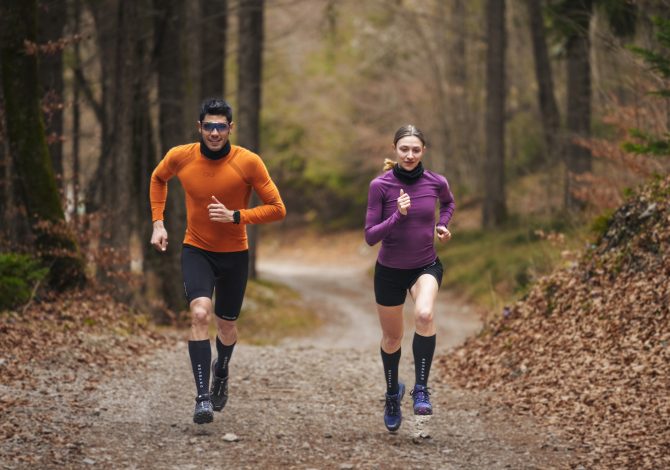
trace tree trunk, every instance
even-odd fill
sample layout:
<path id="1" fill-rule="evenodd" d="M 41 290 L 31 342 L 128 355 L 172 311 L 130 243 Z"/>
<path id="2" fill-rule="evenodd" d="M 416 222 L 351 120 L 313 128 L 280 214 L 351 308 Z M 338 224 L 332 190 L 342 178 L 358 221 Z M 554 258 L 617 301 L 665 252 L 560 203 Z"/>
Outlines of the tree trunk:
<path id="1" fill-rule="evenodd" d="M 483 178 L 484 182 L 483 227 L 495 227 L 500 225 L 506 217 L 505 183 L 504 165 L 505 155 L 505 142 L 504 138 L 505 120 L 505 97 L 506 93 L 505 74 L 505 52 L 506 46 L 505 19 L 505 0 L 486 0 L 487 57 L 486 72 L 486 145 L 487 149 L 485 161 Z"/>
<path id="2" fill-rule="evenodd" d="M 64 92 L 63 69 L 63 50 L 57 46 L 48 52 L 41 53 L 39 57 L 39 69 L 42 91 L 40 97 L 46 103 L 46 126 L 48 146 L 54 170 L 60 190 L 64 189 L 62 179 L 63 173 L 63 106 Z M 67 2 L 59 0 L 39 0 L 38 7 L 38 43 L 42 45 L 50 43 L 56 44 L 63 36 L 67 14 Z"/>
<path id="3" fill-rule="evenodd" d="M 547 152 L 551 157 L 552 162 L 560 153 L 556 152 L 559 141 L 560 115 L 555 97 L 553 76 L 547 48 L 544 21 L 542 14 L 542 0 L 526 0 L 527 7 L 529 15 L 531 36 L 534 58 L 535 71 L 538 88 L 538 98 L 542 121 L 544 140 Z"/>
<path id="4" fill-rule="evenodd" d="M 22 198 L 33 226 L 36 252 L 50 265 L 50 285 L 56 288 L 67 288 L 81 285 L 85 281 L 84 264 L 73 235 L 65 226 L 64 215 L 49 155 L 39 99 L 38 70 L 36 55 L 27 53 L 24 41 L 36 42 L 37 0 L 12 0 L 3 2 L 0 12 L 2 83 L 5 102 L 8 138 L 16 170 L 20 180 Z"/>
<path id="5" fill-rule="evenodd" d="M 184 4 L 179 0 L 155 1 L 158 16 L 156 26 L 156 47 L 158 67 L 159 130 L 161 154 L 165 154 L 170 148 L 186 143 L 188 132 L 183 125 L 184 82 L 181 51 L 182 37 L 180 24 L 184 15 Z M 185 198 L 183 188 L 177 179 L 173 178 L 169 183 L 168 196 L 166 207 L 165 225 L 172 248 L 165 254 L 159 256 L 152 247 L 145 243 L 145 252 L 150 266 L 156 273 L 161 285 L 162 296 L 168 308 L 174 311 L 179 311 L 186 307 L 183 291 L 182 277 L 180 271 L 181 245 L 185 232 L 186 219 Z M 145 179 L 148 182 L 155 164 L 148 169 Z M 148 205 L 147 190 L 143 198 Z M 150 208 L 147 204 L 147 213 L 150 214 Z M 193 117 L 193 128 L 197 118 Z M 150 234 L 151 227 L 146 227 Z"/>
<path id="6" fill-rule="evenodd" d="M 547 48 L 545 27 L 542 11 L 542 0 L 526 0 L 526 6 L 528 11 L 536 79 L 538 90 L 538 100 L 542 124 L 544 145 L 544 167 L 543 182 L 548 200 L 552 200 L 554 194 L 560 194 L 561 189 L 560 178 L 555 177 L 553 169 L 559 168 L 563 157 L 563 142 L 560 131 L 560 116 L 555 96 L 552 70 Z"/>
<path id="7" fill-rule="evenodd" d="M 264 0 L 247 0 L 240 3 L 239 10 L 238 89 L 238 107 L 236 124 L 237 130 L 238 144 L 256 153 L 260 153 L 260 123 L 262 67 L 263 31 L 263 18 Z M 256 264 L 256 250 L 259 238 L 257 225 L 251 225 L 247 227 L 249 239 L 249 274 L 252 279 L 257 277 Z M 252 204 L 257 201 L 257 197 L 254 193 Z"/>
<path id="8" fill-rule="evenodd" d="M 579 176 L 591 171 L 592 159 L 591 150 L 574 142 L 574 138 L 590 138 L 591 102 L 591 81 L 590 58 L 589 24 L 591 16 L 591 9 L 575 13 L 575 21 L 579 21 L 581 28 L 568 40 L 567 51 L 567 127 L 569 140 L 566 147 L 566 171 L 565 202 L 567 210 L 575 210 L 582 209 L 584 205 L 583 198 L 579 197 L 584 185 L 579 182 Z"/>
<path id="9" fill-rule="evenodd" d="M 98 275 L 116 287 L 120 299 L 129 300 L 127 283 L 115 281 L 114 277 L 128 272 L 130 268 L 130 240 L 133 229 L 132 224 L 136 209 L 133 205 L 134 160 L 133 153 L 134 122 L 133 117 L 138 81 L 142 80 L 137 49 L 142 41 L 146 40 L 145 25 L 139 24 L 139 14 L 142 4 L 132 0 L 118 0 L 87 5 L 95 21 L 100 54 L 101 78 L 101 98 L 99 103 L 91 101 L 101 125 L 100 159 L 87 193 L 87 203 L 91 203 L 91 211 L 101 211 L 101 222 L 100 253 L 107 253 L 98 268 Z"/>
<path id="10" fill-rule="evenodd" d="M 80 86 L 77 79 L 72 81 L 72 135 L 71 139 L 72 169 L 73 219 L 75 226 L 78 226 L 79 222 L 80 188 L 80 132 L 81 128 L 80 123 Z M 73 5 L 73 34 L 80 35 L 81 4 L 80 0 L 74 0 Z M 74 43 L 73 52 L 74 70 L 80 72 L 81 66 L 81 53 L 79 41 Z"/>
<path id="11" fill-rule="evenodd" d="M 110 127 L 110 117 L 113 113 L 108 108 L 108 104 L 113 102 L 110 98 L 110 92 L 115 74 L 114 68 L 115 60 L 115 34 L 116 23 L 112 20 L 115 16 L 118 8 L 117 2 L 104 2 L 93 5 L 91 1 L 86 2 L 88 12 L 92 15 L 95 25 L 96 37 L 99 55 L 99 61 L 101 73 L 100 86 L 100 99 L 96 102 L 91 89 L 86 93 L 87 101 L 94 110 L 100 126 L 100 153 L 96 169 L 86 189 L 86 204 L 88 213 L 96 212 L 103 207 L 103 194 L 107 189 L 107 180 L 104 176 L 110 174 L 111 168 L 111 152 L 113 137 Z M 79 77 L 78 82 L 85 92 L 88 85 L 83 74 Z"/>
<path id="12" fill-rule="evenodd" d="M 223 97 L 225 93 L 225 69 L 226 45 L 228 22 L 228 0 L 200 0 L 200 7 L 202 23 L 201 30 L 201 94 L 202 98 L 215 97 Z"/>

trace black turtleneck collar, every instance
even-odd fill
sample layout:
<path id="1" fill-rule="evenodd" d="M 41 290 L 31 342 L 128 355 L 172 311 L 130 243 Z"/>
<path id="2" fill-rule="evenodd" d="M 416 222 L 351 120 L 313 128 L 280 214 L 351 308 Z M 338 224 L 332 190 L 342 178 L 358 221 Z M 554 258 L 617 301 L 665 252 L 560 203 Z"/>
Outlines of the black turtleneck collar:
<path id="1" fill-rule="evenodd" d="M 403 169 L 396 163 L 393 167 L 393 172 L 394 176 L 404 183 L 409 184 L 415 183 L 424 173 L 424 169 L 421 161 L 413 170 L 409 171 Z"/>
<path id="2" fill-rule="evenodd" d="M 207 158 L 211 160 L 217 160 L 221 159 L 225 157 L 230 153 L 231 149 L 231 145 L 229 139 L 226 143 L 219 151 L 214 151 L 208 148 L 201 136 L 200 141 L 200 152 Z"/>

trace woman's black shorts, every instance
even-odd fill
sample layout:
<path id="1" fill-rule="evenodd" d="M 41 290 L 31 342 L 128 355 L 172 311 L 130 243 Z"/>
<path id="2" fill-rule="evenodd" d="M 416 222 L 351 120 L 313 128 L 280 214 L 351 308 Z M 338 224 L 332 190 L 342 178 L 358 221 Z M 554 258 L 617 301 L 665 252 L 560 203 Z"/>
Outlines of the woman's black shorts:
<path id="1" fill-rule="evenodd" d="M 211 299 L 215 289 L 216 295 L 214 313 L 219 317 L 226 320 L 236 320 L 240 312 L 246 288 L 248 276 L 248 250 L 237 252 L 211 252 L 184 243 L 182 251 L 182 272 L 186 297 L 189 303 L 193 300 L 200 297 L 207 297 Z"/>
<path id="2" fill-rule="evenodd" d="M 375 266 L 374 285 L 376 303 L 383 306 L 396 306 L 404 304 L 407 292 L 415 283 L 420 276 L 424 274 L 429 274 L 435 277 L 439 288 L 443 274 L 443 266 L 437 257 L 436 260 L 427 266 L 417 268 L 409 269 L 390 268 L 382 265 L 377 262 Z"/>

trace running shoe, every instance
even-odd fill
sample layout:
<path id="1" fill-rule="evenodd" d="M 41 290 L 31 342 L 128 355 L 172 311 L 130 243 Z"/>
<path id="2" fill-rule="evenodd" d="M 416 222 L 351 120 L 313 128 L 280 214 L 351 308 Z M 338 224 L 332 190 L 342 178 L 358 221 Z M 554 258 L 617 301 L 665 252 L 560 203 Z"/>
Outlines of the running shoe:
<path id="1" fill-rule="evenodd" d="M 415 415 L 432 415 L 432 405 L 429 398 L 430 394 L 427 387 L 422 385 L 416 384 L 414 388 L 410 393 L 413 399 L 413 406 Z"/>
<path id="2" fill-rule="evenodd" d="M 216 375 L 217 364 L 217 360 L 215 359 L 212 364 L 211 368 L 213 377 L 210 393 L 210 396 L 214 411 L 221 411 L 226 405 L 228 397 L 228 377 L 223 378 Z"/>
<path id="3" fill-rule="evenodd" d="M 389 431 L 394 432 L 398 430 L 401 424 L 402 418 L 401 403 L 405 390 L 405 386 L 403 383 L 399 383 L 398 393 L 393 395 L 386 394 L 386 398 L 384 412 L 384 421 L 385 425 Z"/>
<path id="4" fill-rule="evenodd" d="M 193 419 L 194 423 L 198 424 L 211 423 L 213 420 L 213 408 L 212 403 L 208 394 L 204 394 L 196 396 L 196 402 L 194 414 Z"/>

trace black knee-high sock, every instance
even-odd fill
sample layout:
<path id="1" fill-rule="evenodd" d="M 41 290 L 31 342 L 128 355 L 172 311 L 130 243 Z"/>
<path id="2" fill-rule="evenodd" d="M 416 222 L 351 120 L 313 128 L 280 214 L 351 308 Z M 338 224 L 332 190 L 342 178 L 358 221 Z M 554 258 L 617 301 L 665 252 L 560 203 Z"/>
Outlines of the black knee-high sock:
<path id="1" fill-rule="evenodd" d="M 224 345 L 221 341 L 217 334 L 216 343 L 217 350 L 218 356 L 217 361 L 217 365 L 215 373 L 218 377 L 224 378 L 228 376 L 228 365 L 234 349 L 236 342 L 231 345 Z"/>
<path id="2" fill-rule="evenodd" d="M 211 349 L 209 340 L 188 341 L 189 350 L 189 354 L 191 362 L 198 395 L 209 394 L 209 386 L 211 355 Z"/>
<path id="3" fill-rule="evenodd" d="M 413 339 L 413 350 L 415 365 L 415 376 L 416 384 L 420 385 L 427 386 L 428 379 L 436 344 L 436 335 L 428 336 L 429 337 L 418 335 L 416 332 Z"/>
<path id="4" fill-rule="evenodd" d="M 380 348 L 386 382 L 387 394 L 394 395 L 398 393 L 398 372 L 401 355 L 401 351 L 400 347 L 395 353 L 387 353 Z"/>

